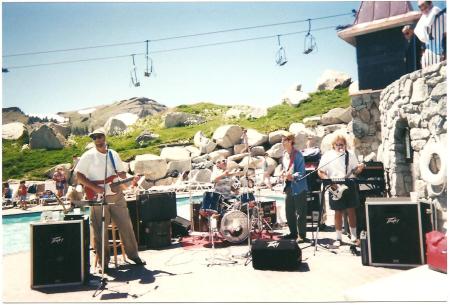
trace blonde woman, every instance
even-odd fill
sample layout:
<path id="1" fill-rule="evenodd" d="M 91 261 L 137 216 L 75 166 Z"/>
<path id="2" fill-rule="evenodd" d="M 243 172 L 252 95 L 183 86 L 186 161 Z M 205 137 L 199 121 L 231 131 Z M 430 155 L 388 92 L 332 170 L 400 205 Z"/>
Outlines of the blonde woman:
<path id="1" fill-rule="evenodd" d="M 319 169 L 318 174 L 321 179 L 351 178 L 360 173 L 364 168 L 364 164 L 358 164 L 358 160 L 353 152 L 347 150 L 347 141 L 344 135 L 336 135 L 331 144 L 333 149 L 328 151 L 323 155 L 319 164 Z M 335 220 L 336 240 L 333 245 L 338 248 L 342 243 L 342 228 L 344 211 L 347 212 L 352 242 L 357 244 L 358 242 L 357 236 L 355 207 L 359 206 L 359 198 L 356 186 L 353 182 L 348 182 L 344 185 L 348 188 L 343 193 L 341 198 L 336 200 L 332 198 L 331 193 L 329 200 L 330 208 L 335 211 Z M 331 188 L 338 188 L 340 185 L 332 185 Z"/>

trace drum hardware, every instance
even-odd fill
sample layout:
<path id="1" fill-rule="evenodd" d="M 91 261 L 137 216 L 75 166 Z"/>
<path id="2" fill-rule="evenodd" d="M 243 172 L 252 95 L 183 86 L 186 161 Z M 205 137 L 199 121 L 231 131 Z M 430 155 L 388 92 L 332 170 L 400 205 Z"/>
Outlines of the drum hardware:
<path id="1" fill-rule="evenodd" d="M 224 202 L 223 201 L 223 197 L 221 194 L 214 192 L 205 192 L 203 198 L 202 205 L 200 209 L 200 215 L 207 217 L 209 226 L 209 236 L 210 242 L 212 246 L 212 252 L 210 257 L 205 259 L 208 261 L 207 267 L 216 265 L 233 264 L 237 263 L 237 261 L 224 257 L 220 256 L 216 253 L 215 246 L 214 237 L 217 232 L 217 222 L 216 215 L 219 215 L 221 210 L 220 203 Z M 214 226 L 212 225 L 214 221 Z"/>

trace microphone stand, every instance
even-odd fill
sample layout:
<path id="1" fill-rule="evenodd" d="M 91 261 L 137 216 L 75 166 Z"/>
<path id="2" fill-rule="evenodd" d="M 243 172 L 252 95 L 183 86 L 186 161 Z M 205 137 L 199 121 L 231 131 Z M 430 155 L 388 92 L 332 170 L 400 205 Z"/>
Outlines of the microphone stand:
<path id="1" fill-rule="evenodd" d="M 247 218 L 248 232 L 249 230 L 248 237 L 248 249 L 246 253 L 239 255 L 234 255 L 231 257 L 236 258 L 245 258 L 247 259 L 244 264 L 246 267 L 251 260 L 251 233 L 252 231 L 250 221 L 250 216 L 249 201 L 248 202 L 247 200 Z M 245 169 L 246 186 L 245 186 L 243 194 L 245 194 L 246 198 L 249 200 L 248 186 L 248 170 L 249 168 L 251 155 L 250 148 L 248 141 L 247 131 L 245 129 L 242 137 L 248 153 L 247 165 Z"/>
<path id="2" fill-rule="evenodd" d="M 102 230 L 102 243 L 101 247 L 102 251 L 102 267 L 101 280 L 99 284 L 92 297 L 93 297 L 97 296 L 96 292 L 100 290 L 102 291 L 106 288 L 107 282 L 107 280 L 105 276 L 105 246 L 104 248 L 105 240 L 105 206 L 107 205 L 106 200 L 106 185 L 107 173 L 108 151 L 108 147 L 105 143 L 106 148 L 105 165 L 104 179 L 102 205 L 101 203 L 102 209 L 102 216 L 101 220 Z M 109 245 L 107 248 L 109 252 Z"/>

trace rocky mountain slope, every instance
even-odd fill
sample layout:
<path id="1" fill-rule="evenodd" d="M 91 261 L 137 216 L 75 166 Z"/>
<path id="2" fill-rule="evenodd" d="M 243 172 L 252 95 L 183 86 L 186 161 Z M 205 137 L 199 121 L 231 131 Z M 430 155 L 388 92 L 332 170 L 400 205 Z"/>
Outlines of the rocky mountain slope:
<path id="1" fill-rule="evenodd" d="M 10 107 L 6 108 L 2 108 L 2 124 L 6 124 L 10 123 L 19 122 L 26 124 L 28 121 L 28 117 L 20 108 L 16 107 Z"/>

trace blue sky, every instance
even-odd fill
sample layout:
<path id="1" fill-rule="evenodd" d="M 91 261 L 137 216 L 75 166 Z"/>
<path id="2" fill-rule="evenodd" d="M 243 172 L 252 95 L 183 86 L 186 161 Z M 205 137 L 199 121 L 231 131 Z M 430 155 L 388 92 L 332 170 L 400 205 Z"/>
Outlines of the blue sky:
<path id="1" fill-rule="evenodd" d="M 154 61 L 156 76 L 144 78 L 145 61 L 143 55 L 136 57 L 140 87 L 130 87 L 131 57 L 100 61 L 18 69 L 3 74 L 3 107 L 17 106 L 27 113 L 52 113 L 91 107 L 137 96 L 146 96 L 170 107 L 178 105 L 206 101 L 222 104 L 244 104 L 256 106 L 270 106 L 278 103 L 283 92 L 294 83 L 302 83 L 305 92 L 313 91 L 318 77 L 327 68 L 346 72 L 357 80 L 355 49 L 337 37 L 335 29 L 312 33 L 317 40 L 318 52 L 308 55 L 303 54 L 304 34 L 281 37 L 281 42 L 286 50 L 288 63 L 280 68 L 275 64 L 276 38 L 150 55 Z M 359 7 L 359 2 L 294 2 L 150 3 L 2 3 L 2 53 L 7 54 L 69 48 L 125 42 L 150 40 L 165 37 L 297 20 L 351 12 Z M 150 43 L 150 50 L 160 50 L 214 42 L 241 39 L 306 30 L 307 22 L 288 25 Z M 67 60 L 141 53 L 145 51 L 145 43 L 137 45 L 95 49 L 72 52 L 3 58 L 3 67 L 62 61 Z M 353 23 L 353 16 L 313 21 L 312 28 Z"/>

